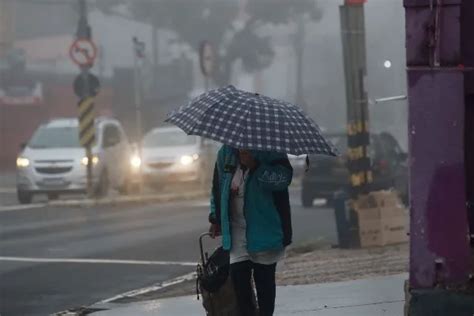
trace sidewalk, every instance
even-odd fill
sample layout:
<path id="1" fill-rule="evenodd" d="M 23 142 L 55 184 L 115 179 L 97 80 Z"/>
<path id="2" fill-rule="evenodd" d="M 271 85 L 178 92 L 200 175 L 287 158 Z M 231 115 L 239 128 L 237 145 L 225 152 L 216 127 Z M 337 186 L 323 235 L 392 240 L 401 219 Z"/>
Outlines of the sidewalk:
<path id="1" fill-rule="evenodd" d="M 319 315 L 324 316 L 349 315 L 354 316 L 398 316 L 403 315 L 404 305 L 404 281 L 408 278 L 407 274 L 400 274 L 396 275 L 351 281 L 309 285 L 279 286 L 277 290 L 277 303 L 275 316 L 288 316 L 292 315 L 309 316 Z M 93 306 L 99 308 L 105 308 L 109 310 L 93 313 L 98 316 L 143 316 L 149 315 L 178 316 L 205 316 L 201 301 L 197 301 L 195 295 L 182 297 L 127 304 L 111 304 L 100 306 Z"/>

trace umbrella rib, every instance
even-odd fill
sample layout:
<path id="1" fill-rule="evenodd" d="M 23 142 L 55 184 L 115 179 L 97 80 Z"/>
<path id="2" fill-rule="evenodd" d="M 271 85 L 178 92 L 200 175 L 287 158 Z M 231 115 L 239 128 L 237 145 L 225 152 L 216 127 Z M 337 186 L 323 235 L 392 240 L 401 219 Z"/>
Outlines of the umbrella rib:
<path id="1" fill-rule="evenodd" d="M 242 119 L 242 121 L 246 123 L 245 128 L 244 130 L 243 128 L 239 136 L 239 137 L 242 142 L 242 146 L 243 145 L 244 135 L 244 131 L 248 131 L 248 124 L 251 122 L 248 119 L 249 116 L 251 111 L 251 107 L 249 105 L 248 109 L 245 110 L 245 113 Z"/>

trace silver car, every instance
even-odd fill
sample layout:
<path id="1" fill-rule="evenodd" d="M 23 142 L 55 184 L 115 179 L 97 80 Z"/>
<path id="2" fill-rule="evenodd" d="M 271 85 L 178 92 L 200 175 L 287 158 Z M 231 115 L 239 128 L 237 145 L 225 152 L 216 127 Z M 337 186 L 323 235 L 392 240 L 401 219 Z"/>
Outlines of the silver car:
<path id="1" fill-rule="evenodd" d="M 86 171 L 88 162 L 84 149 L 79 143 L 78 119 L 54 119 L 40 126 L 29 141 L 24 147 L 17 159 L 17 195 L 20 203 L 31 203 L 34 194 L 47 194 L 49 199 L 56 199 L 62 193 L 85 193 L 87 189 Z M 128 187 L 131 175 L 131 168 L 130 164 L 131 154 L 129 143 L 121 125 L 116 119 L 100 118 L 95 121 L 96 131 L 96 142 L 92 150 L 93 156 L 92 160 L 93 170 L 93 192 L 98 196 L 106 195 L 110 187 L 118 189 L 124 192 Z"/>
<path id="2" fill-rule="evenodd" d="M 143 140 L 143 146 L 142 153 L 143 161 L 142 170 L 145 183 L 151 186 L 160 187 L 168 183 L 185 182 L 193 182 L 198 184 L 205 188 L 209 186 L 218 147 L 217 143 L 195 136 L 188 136 L 181 129 L 174 127 L 163 127 L 154 129 L 147 133 Z"/>

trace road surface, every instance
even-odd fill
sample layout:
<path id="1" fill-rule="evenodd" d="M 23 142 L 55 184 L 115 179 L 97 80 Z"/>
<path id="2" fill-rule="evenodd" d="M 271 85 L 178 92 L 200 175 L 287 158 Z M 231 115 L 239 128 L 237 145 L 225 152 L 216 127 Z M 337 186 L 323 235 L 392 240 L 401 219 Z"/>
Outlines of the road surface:
<path id="1" fill-rule="evenodd" d="M 130 206 L 106 206 L 86 208 L 46 207 L 31 209 L 0 211 L 0 312 L 1 316 L 18 315 L 44 315 L 74 307 L 91 304 L 124 292 L 174 278 L 196 270 L 193 264 L 198 258 L 197 236 L 208 229 L 207 216 L 209 206 L 206 200 Z M 294 242 L 323 238 L 332 243 L 336 243 L 336 235 L 333 211 L 326 208 L 303 209 L 300 205 L 298 191 L 292 191 L 293 206 Z"/>

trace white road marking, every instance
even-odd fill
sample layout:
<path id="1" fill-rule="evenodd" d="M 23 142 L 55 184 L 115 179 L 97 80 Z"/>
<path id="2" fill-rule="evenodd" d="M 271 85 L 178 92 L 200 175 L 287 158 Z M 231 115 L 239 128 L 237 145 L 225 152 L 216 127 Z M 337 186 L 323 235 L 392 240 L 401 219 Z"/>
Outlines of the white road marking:
<path id="1" fill-rule="evenodd" d="M 197 275 L 196 272 L 192 272 L 164 282 L 151 286 L 143 288 L 130 291 L 99 302 L 93 305 L 94 306 L 100 304 L 110 303 L 117 300 L 124 298 L 130 298 L 145 294 L 156 291 L 174 285 L 182 283 L 186 281 L 192 280 L 196 279 Z"/>
<path id="2" fill-rule="evenodd" d="M 7 212 L 24 210 L 35 209 L 44 207 L 48 204 L 44 203 L 36 203 L 38 204 L 19 205 L 1 206 L 0 207 L 0 213 L 3 212 Z"/>
<path id="3" fill-rule="evenodd" d="M 210 202 L 208 198 L 207 200 L 203 200 L 197 201 L 190 203 L 192 206 L 197 207 L 210 207 Z"/>
<path id="4" fill-rule="evenodd" d="M 174 204 L 179 200 L 190 201 L 196 198 L 201 197 L 202 193 L 198 192 L 192 192 L 183 196 L 169 194 L 161 195 L 136 196 L 124 197 L 106 198 L 97 200 L 85 199 L 80 200 L 78 199 L 73 199 L 53 201 L 45 203 L 40 203 L 24 205 L 16 205 L 0 206 L 0 212 L 7 212 L 41 208 L 48 206 L 81 207 L 103 205 L 111 205 L 126 202 L 153 202 L 157 203 L 160 202 L 165 205 Z M 202 201 L 197 203 L 196 207 L 203 206 L 209 206 L 209 202 Z"/>
<path id="5" fill-rule="evenodd" d="M 0 261 L 20 262 L 41 263 L 70 263 L 103 264 L 113 264 L 136 265 L 167 265 L 190 266 L 196 266 L 197 263 L 193 262 L 167 261 L 157 261 L 135 260 L 128 260 L 106 259 L 93 259 L 71 258 L 44 258 L 24 257 L 20 257 L 0 256 Z"/>

